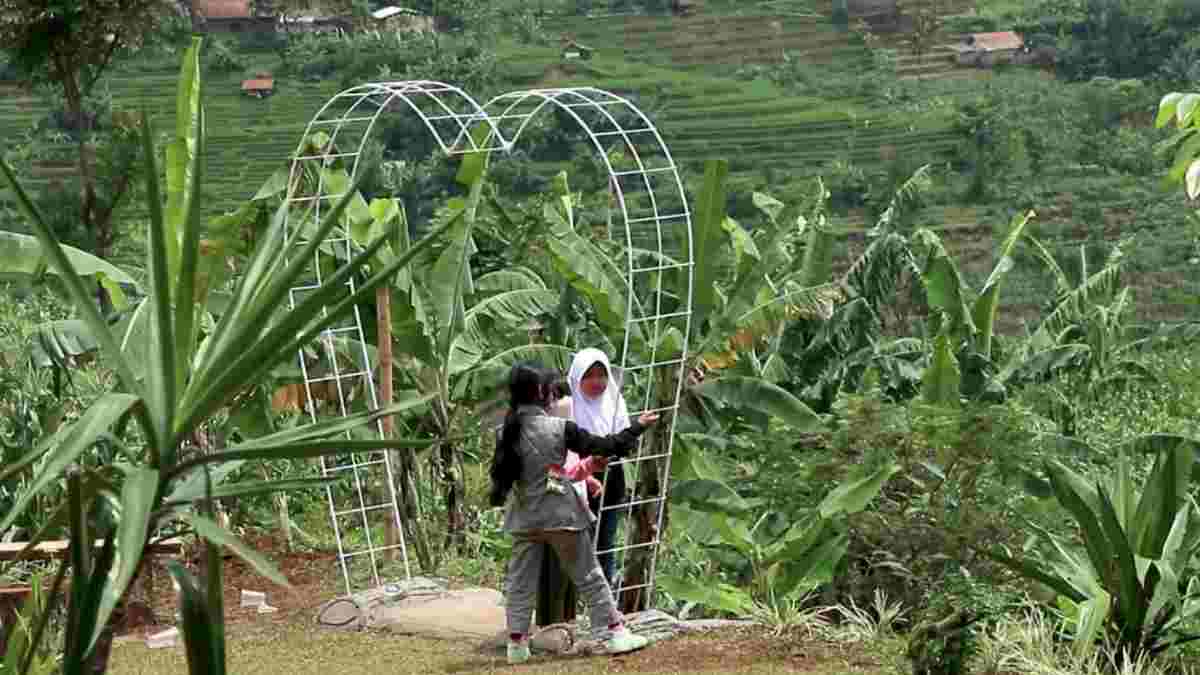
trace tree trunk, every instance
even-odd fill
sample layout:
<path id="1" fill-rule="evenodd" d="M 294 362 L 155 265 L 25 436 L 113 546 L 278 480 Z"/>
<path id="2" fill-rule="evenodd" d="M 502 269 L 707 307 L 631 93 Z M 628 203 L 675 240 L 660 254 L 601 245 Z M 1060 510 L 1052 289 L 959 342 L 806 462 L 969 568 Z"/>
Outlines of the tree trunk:
<path id="1" fill-rule="evenodd" d="M 382 409 L 390 407 L 393 400 L 393 365 L 390 298 L 390 287 L 382 286 L 376 290 L 377 352 L 379 379 L 378 390 L 378 407 Z M 387 559 L 394 561 L 399 558 L 398 552 L 402 542 L 398 521 L 399 515 L 398 511 L 393 511 L 385 521 L 385 546 L 388 547 Z M 390 415 L 380 419 L 382 436 L 389 439 L 394 436 L 394 420 Z M 384 498 L 391 502 L 395 489 L 395 483 L 393 482 Z M 395 463 L 389 457 L 387 466 L 391 466 Z M 393 506 L 398 509 L 398 500 Z"/>
<path id="2" fill-rule="evenodd" d="M 447 548 L 453 548 L 461 553 L 465 551 L 465 535 L 466 531 L 463 499 L 465 492 L 459 454 L 456 447 L 452 443 L 444 442 L 439 447 L 439 460 L 444 499 L 447 515 Z"/>
<path id="3" fill-rule="evenodd" d="M 426 530 L 421 521 L 419 498 L 416 488 L 417 473 L 416 468 L 416 451 L 409 449 L 399 451 L 396 456 L 399 462 L 399 471 L 396 478 L 399 486 L 398 498 L 401 512 L 401 522 L 406 540 L 412 545 L 422 572 L 431 573 L 434 569 L 434 562 L 431 554 Z"/>

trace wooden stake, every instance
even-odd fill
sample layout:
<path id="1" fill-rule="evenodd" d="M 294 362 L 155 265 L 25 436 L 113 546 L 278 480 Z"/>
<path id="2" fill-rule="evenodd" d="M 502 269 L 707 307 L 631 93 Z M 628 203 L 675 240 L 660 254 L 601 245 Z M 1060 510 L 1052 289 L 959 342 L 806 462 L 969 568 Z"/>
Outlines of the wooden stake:
<path id="1" fill-rule="evenodd" d="M 390 303 L 390 286 L 382 285 L 376 291 L 377 333 L 377 357 L 379 369 L 378 400 L 380 408 L 387 408 L 392 404 L 394 391 L 393 378 L 393 362 Z M 392 560 L 398 559 L 400 539 L 395 512 L 386 519 L 385 532 L 385 545 L 389 547 L 388 558 Z M 394 436 L 394 422 L 391 416 L 386 416 L 381 419 L 381 430 L 385 438 Z M 396 486 L 390 486 L 385 497 L 390 498 Z M 388 456 L 386 461 L 391 462 L 392 458 Z"/>

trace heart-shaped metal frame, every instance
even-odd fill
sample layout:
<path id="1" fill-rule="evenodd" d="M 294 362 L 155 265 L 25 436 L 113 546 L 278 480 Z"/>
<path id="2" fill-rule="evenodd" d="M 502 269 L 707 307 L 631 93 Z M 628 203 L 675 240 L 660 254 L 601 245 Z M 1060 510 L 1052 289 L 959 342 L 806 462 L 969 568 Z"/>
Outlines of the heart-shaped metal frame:
<path id="1" fill-rule="evenodd" d="M 521 139 L 544 114 L 558 115 L 561 121 L 572 120 L 583 130 L 608 173 L 610 190 L 624 232 L 614 232 L 612 210 L 608 219 L 608 237 L 625 242 L 626 328 L 620 363 L 626 386 L 645 376 L 653 383 L 655 371 L 668 368 L 676 386 L 672 405 L 651 409 L 653 386 L 640 386 L 645 394 L 639 412 L 664 412 L 668 426 L 666 448 L 650 455 L 641 450 L 625 462 L 633 469 L 635 486 L 642 478 L 643 463 L 658 474 L 644 477 L 658 488 L 601 508 L 634 515 L 654 532 L 650 542 L 630 543 L 635 527 L 627 527 L 626 543 L 597 553 L 628 556 L 644 564 L 628 586 L 617 586 L 617 596 L 637 592 L 638 598 L 622 598 L 622 605 L 646 607 L 652 604 L 655 569 L 667 492 L 675 419 L 682 387 L 691 323 L 693 265 L 691 216 L 679 171 L 657 128 L 637 106 L 624 97 L 596 88 L 531 89 L 499 95 L 482 105 L 458 87 L 436 81 L 403 81 L 362 84 L 333 96 L 309 122 L 292 162 L 287 201 L 319 215 L 325 201 L 337 200 L 341 194 L 325 194 L 324 174 L 317 170 L 321 187 L 313 194 L 297 194 L 300 175 L 311 167 L 327 167 L 339 159 L 355 178 L 371 133 L 385 114 L 410 112 L 418 117 L 446 156 L 517 151 Z M 353 470 L 355 490 L 349 504 L 338 504 L 331 489 L 327 491 L 347 593 L 353 594 L 363 581 L 378 587 L 384 582 L 379 569 L 388 549 L 400 549 L 406 576 L 411 575 L 391 464 L 382 452 L 321 461 L 325 476 Z M 350 411 L 346 398 L 352 380 L 366 385 L 373 408 L 378 405 L 371 361 L 366 350 L 361 319 L 356 312 L 353 321 L 329 331 L 327 338 L 342 333 L 362 344 L 361 361 L 350 372 L 342 373 L 333 357 L 333 375 L 310 376 L 302 353 L 300 360 L 308 402 L 313 401 L 313 385 L 333 386 L 342 416 Z M 684 274 L 688 296 L 670 312 L 663 310 L 663 275 Z M 389 517 L 402 537 L 397 545 L 378 541 L 371 526 Z M 658 349 L 667 330 L 677 330 L 683 343 L 660 360 Z M 322 130 L 329 136 L 321 151 L 314 153 L 308 139 Z M 350 240 L 341 235 L 325 243 L 349 254 Z M 382 482 L 390 488 L 382 503 L 367 495 Z M 630 335 L 637 330 L 647 348 L 630 350 Z M 352 575 L 351 566 L 362 559 L 368 573 Z M 297 287 L 291 294 L 293 304 L 310 287 Z M 315 419 L 317 410 L 309 403 L 309 413 Z M 346 293 L 355 291 L 351 280 Z M 313 283 L 320 284 L 319 269 Z M 639 296 L 653 296 L 646 303 Z"/>

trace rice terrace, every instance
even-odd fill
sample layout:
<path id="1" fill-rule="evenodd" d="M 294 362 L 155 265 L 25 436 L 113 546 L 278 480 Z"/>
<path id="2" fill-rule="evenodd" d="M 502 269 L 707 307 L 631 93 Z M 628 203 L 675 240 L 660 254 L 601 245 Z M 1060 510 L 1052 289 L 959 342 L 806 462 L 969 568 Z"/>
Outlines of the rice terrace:
<path id="1" fill-rule="evenodd" d="M 778 673 L 892 675 L 1173 675 L 1200 672 L 1200 3 L 1170 0 L 0 0 L 0 364 L 0 675 L 303 673 Z"/>

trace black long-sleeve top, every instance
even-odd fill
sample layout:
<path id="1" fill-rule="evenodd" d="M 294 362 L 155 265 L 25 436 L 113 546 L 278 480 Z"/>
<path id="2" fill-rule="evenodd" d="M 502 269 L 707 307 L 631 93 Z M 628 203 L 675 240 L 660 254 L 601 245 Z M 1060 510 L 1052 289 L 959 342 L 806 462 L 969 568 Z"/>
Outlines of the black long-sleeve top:
<path id="1" fill-rule="evenodd" d="M 631 425 L 622 431 L 612 435 L 600 436 L 592 434 L 583 429 L 573 422 L 567 420 L 564 429 L 565 445 L 581 457 L 592 456 L 611 456 L 626 457 L 636 446 L 637 440 L 646 429 L 638 420 L 631 420 Z"/>

